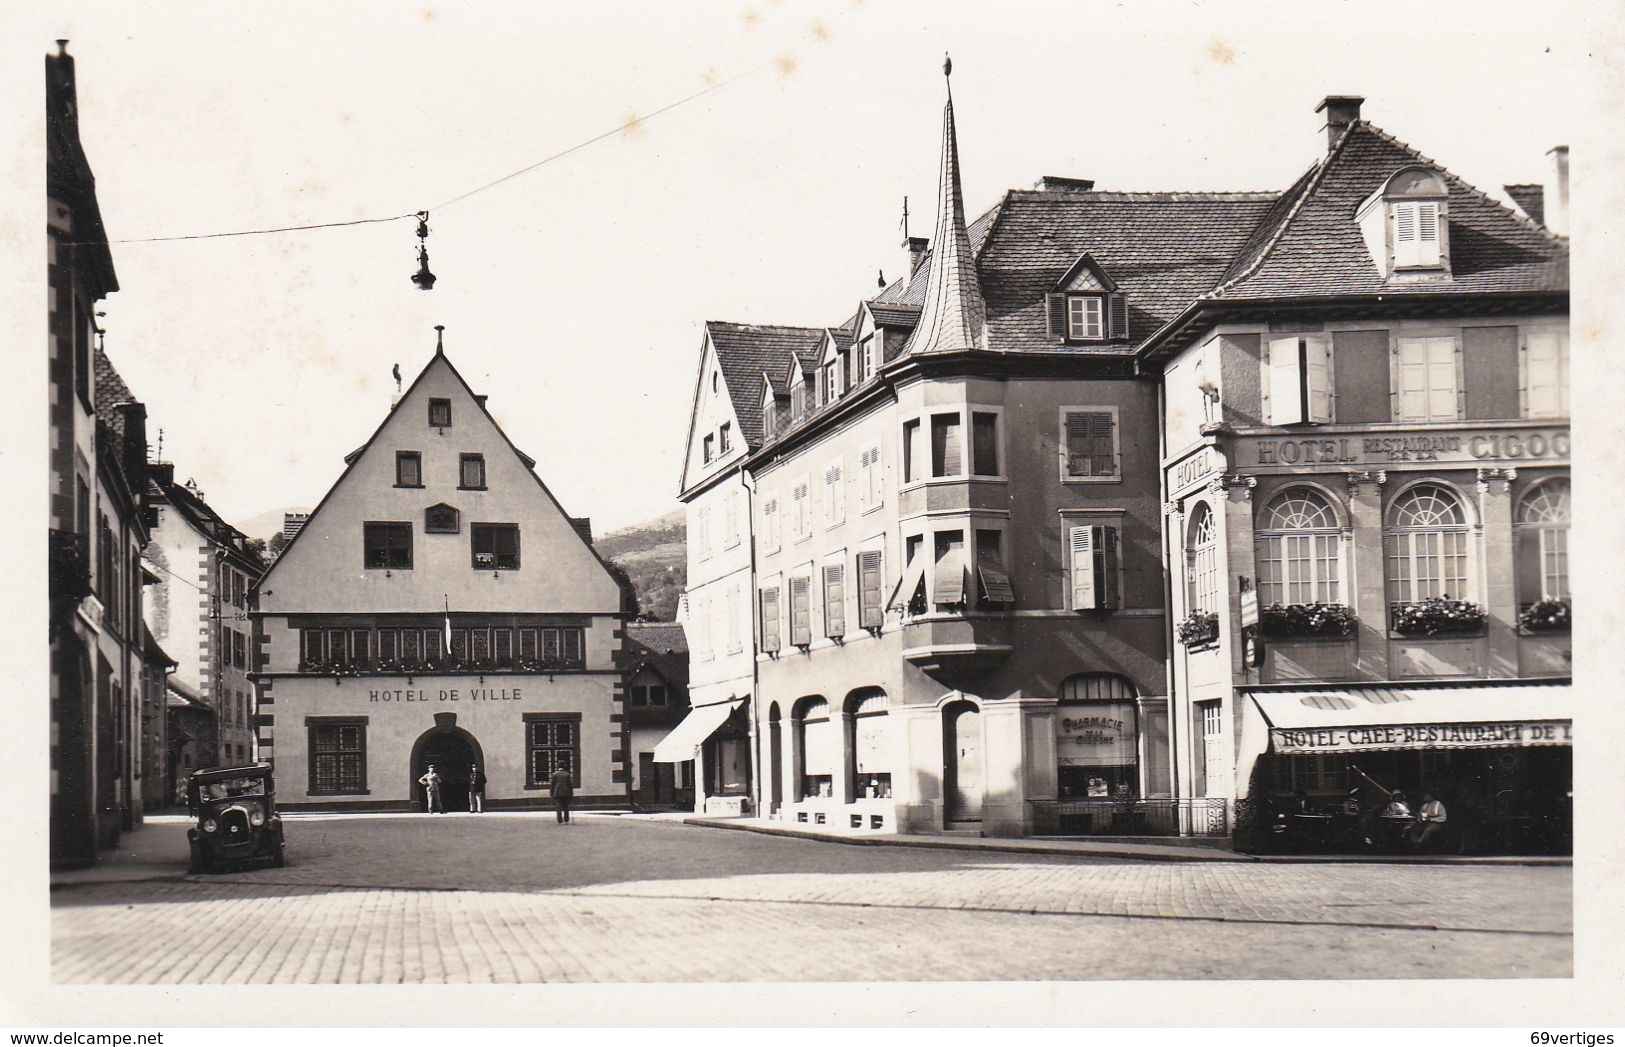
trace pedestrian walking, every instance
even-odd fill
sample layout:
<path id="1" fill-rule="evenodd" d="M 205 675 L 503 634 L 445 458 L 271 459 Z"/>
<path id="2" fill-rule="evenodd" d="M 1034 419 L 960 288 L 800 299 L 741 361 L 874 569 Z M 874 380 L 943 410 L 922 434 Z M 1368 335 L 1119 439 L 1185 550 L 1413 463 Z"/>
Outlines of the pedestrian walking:
<path id="1" fill-rule="evenodd" d="M 570 820 L 570 805 L 573 794 L 573 777 L 568 769 L 561 767 L 554 771 L 550 779 L 550 787 L 555 806 L 557 823 L 568 824 Z"/>
<path id="2" fill-rule="evenodd" d="M 434 764 L 430 764 L 425 774 L 418 780 L 425 790 L 425 813 L 445 813 L 442 797 L 442 780 L 438 773 Z"/>
<path id="3" fill-rule="evenodd" d="M 469 791 L 469 809 L 471 813 L 483 813 L 486 778 L 476 762 L 471 767 L 468 787 Z"/>

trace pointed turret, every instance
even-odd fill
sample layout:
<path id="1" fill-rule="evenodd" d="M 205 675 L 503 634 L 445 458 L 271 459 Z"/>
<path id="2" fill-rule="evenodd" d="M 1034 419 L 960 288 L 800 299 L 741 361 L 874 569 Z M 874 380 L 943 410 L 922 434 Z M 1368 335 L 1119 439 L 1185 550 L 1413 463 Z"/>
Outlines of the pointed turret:
<path id="1" fill-rule="evenodd" d="M 965 219 L 951 91 L 944 109 L 943 147 L 939 192 L 939 212 L 922 314 L 908 353 L 944 352 L 984 348 L 987 343 L 985 327 L 986 311 Z M 951 67 L 945 61 L 945 75 Z"/>

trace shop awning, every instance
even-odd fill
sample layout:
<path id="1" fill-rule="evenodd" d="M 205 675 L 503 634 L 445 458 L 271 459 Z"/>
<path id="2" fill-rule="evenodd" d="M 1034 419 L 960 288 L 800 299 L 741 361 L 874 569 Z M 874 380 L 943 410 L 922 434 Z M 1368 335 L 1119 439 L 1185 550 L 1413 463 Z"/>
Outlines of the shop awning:
<path id="1" fill-rule="evenodd" d="M 660 763 L 680 763 L 694 760 L 700 747 L 727 719 L 732 712 L 744 703 L 742 698 L 693 708 L 677 726 L 654 747 L 653 760 Z"/>
<path id="2" fill-rule="evenodd" d="M 1269 727 L 1269 752 L 1280 755 L 1353 753 L 1388 750 L 1507 748 L 1572 744 L 1572 689 L 1566 684 L 1534 685 L 1434 687 L 1357 687 L 1249 692 Z"/>

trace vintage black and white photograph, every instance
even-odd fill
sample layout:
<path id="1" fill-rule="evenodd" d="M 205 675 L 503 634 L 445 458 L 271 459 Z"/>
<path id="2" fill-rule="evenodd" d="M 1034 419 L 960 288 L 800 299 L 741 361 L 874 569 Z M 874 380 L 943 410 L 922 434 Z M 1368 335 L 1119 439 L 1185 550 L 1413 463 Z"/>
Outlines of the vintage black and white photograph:
<path id="1" fill-rule="evenodd" d="M 1053 1023 L 1129 1022 L 1103 987 L 1142 981 L 1221 999 L 1242 1025 L 1279 1020 L 1235 997 L 1238 983 L 1285 981 L 1293 1023 L 1518 1025 L 1515 983 L 1566 991 L 1588 976 L 1575 888 L 1598 841 L 1576 810 L 1613 807 L 1621 781 L 1576 774 L 1576 749 L 1617 745 L 1590 712 L 1614 698 L 1587 659 L 1606 646 L 1608 540 L 1587 560 L 1574 506 L 1594 514 L 1612 474 L 1575 465 L 1571 421 L 1603 373 L 1601 326 L 1570 324 L 1571 241 L 1584 252 L 1584 191 L 1613 177 L 1610 115 L 1618 18 L 1570 4 L 925 3 L 877 0 L 522 5 L 425 1 L 351 6 L 73 5 L 33 13 L 19 55 L 26 227 L 18 389 L 28 580 L 12 602 L 31 645 L 25 728 L 12 735 L 40 935 L 36 1001 L 13 995 L 17 1025 L 110 986 L 159 1024 L 345 1024 L 343 1009 L 189 1018 L 162 1001 L 220 986 L 644 986 L 600 1023 L 737 1024 L 730 1011 L 665 1010 L 673 982 L 719 990 L 980 983 L 943 1018 L 1028 1023 L 986 995 L 1063 982 L 1096 1006 L 1054 1011 Z M 1383 982 L 1395 1008 L 1366 1019 L 1315 1011 L 1316 982 Z M 751 1020 L 829 1024 L 840 1005 L 803 1002 Z M 1480 994 L 1481 1008 L 1427 1006 L 1430 984 Z M 1149 1004 L 1134 1023 L 1205 1023 Z"/>

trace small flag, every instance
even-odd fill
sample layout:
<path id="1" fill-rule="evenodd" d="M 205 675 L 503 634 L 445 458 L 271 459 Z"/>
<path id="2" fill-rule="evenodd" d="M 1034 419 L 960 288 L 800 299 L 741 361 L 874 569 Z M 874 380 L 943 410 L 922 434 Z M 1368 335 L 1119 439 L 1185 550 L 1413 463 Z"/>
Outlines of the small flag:
<path id="1" fill-rule="evenodd" d="M 443 598 L 445 602 L 444 633 L 444 649 L 448 657 L 451 653 L 451 625 L 449 615 L 449 595 L 443 594 Z"/>

